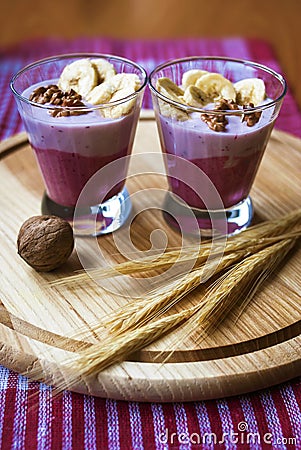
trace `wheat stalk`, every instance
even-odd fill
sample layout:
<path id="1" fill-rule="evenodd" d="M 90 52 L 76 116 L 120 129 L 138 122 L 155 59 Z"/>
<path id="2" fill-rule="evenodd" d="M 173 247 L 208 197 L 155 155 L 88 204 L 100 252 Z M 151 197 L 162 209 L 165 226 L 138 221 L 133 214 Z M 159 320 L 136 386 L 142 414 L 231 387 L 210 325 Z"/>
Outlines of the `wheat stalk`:
<path id="1" fill-rule="evenodd" d="M 105 339 L 102 343 L 91 344 L 89 353 L 84 351 L 78 356 L 66 362 L 63 368 L 64 376 L 62 372 L 58 381 L 56 381 L 56 393 L 59 393 L 66 389 L 70 389 L 81 379 L 95 374 L 118 362 L 121 362 L 125 356 L 138 350 L 150 344 L 181 324 L 197 310 L 195 306 L 185 310 L 157 320 L 149 323 L 141 328 L 133 330 L 131 332 L 117 336 L 114 338 Z M 41 368 L 31 369 L 31 376 L 37 380 L 42 380 L 51 384 L 52 380 L 47 378 L 47 373 L 45 378 L 45 373 Z"/>
<path id="2" fill-rule="evenodd" d="M 100 327 L 105 326 L 109 328 L 111 333 L 123 332 L 141 326 L 147 322 L 166 312 L 176 304 L 184 297 L 193 290 L 198 287 L 206 280 L 213 275 L 215 276 L 226 269 L 230 266 L 240 261 L 247 256 L 258 251 L 263 248 L 288 236 L 289 235 L 263 239 L 256 239 L 256 246 L 251 240 L 251 245 L 242 250 L 237 250 L 233 253 L 223 255 L 218 263 L 215 260 L 204 263 L 201 267 L 179 277 L 171 283 L 165 285 L 151 294 L 139 300 L 132 301 L 115 311 L 111 317 L 104 318 L 99 324 Z"/>
<path id="3" fill-rule="evenodd" d="M 261 285 L 283 260 L 287 254 L 294 246 L 296 241 L 300 236 L 300 231 L 297 233 L 293 233 L 285 239 L 259 251 L 249 256 L 229 270 L 209 288 L 199 307 L 194 310 L 178 334 L 175 343 L 171 343 L 171 347 L 178 346 L 188 338 L 194 339 L 195 344 L 199 345 L 201 340 L 208 334 L 214 331 L 227 316 L 229 312 L 233 311 L 234 307 L 240 304 L 241 311 L 250 302 Z M 173 350 L 164 358 L 164 362 L 168 361 L 173 353 Z"/>
<path id="4" fill-rule="evenodd" d="M 282 234 L 293 228 L 301 220 L 301 209 L 297 209 L 282 218 L 263 222 L 263 223 L 253 226 L 239 234 L 228 239 L 227 242 L 204 243 L 200 245 L 187 246 L 181 249 L 173 249 L 165 252 L 154 259 L 154 256 L 148 256 L 138 260 L 127 261 L 108 268 L 102 268 L 90 269 L 89 271 L 79 272 L 77 274 L 49 282 L 49 286 L 56 286 L 60 285 L 65 286 L 91 281 L 91 278 L 103 278 L 114 277 L 122 275 L 129 275 L 147 272 L 154 270 L 167 269 L 175 264 L 178 264 L 194 260 L 197 266 L 206 261 L 208 257 L 217 257 L 224 253 L 228 253 L 237 251 L 246 247 L 262 238 Z"/>
<path id="5" fill-rule="evenodd" d="M 245 306 L 251 300 L 262 283 L 275 269 L 295 244 L 299 236 L 288 238 L 273 244 L 248 257 L 229 270 L 223 279 L 210 289 L 206 297 L 206 302 L 202 302 L 202 307 L 197 311 L 195 315 L 188 320 L 185 329 L 187 330 L 190 336 L 192 331 L 198 330 L 197 341 L 203 338 L 206 333 L 211 331 L 216 328 L 219 324 L 234 307 L 238 302 Z"/>
<path id="6" fill-rule="evenodd" d="M 115 313 L 113 317 L 107 320 L 107 325 L 110 329 L 112 333 L 124 332 L 129 329 L 136 328 L 162 314 L 172 307 L 201 284 L 206 271 L 210 271 L 215 262 L 212 261 L 207 264 L 204 264 L 201 268 L 194 270 L 187 274 L 166 285 L 153 294 L 144 298 L 137 302 L 135 301 L 129 303 Z M 237 252 L 234 254 L 224 255 L 215 273 L 218 273 L 244 256 L 246 252 Z"/>
<path id="7" fill-rule="evenodd" d="M 183 331 L 185 337 L 193 332 L 198 332 L 201 336 L 217 325 L 239 301 L 247 295 L 250 300 L 255 291 L 264 280 L 267 275 L 280 263 L 294 245 L 297 238 L 293 237 L 276 243 L 246 258 L 242 262 L 230 269 L 226 275 L 219 280 L 215 284 L 207 293 L 200 304 L 188 309 L 148 323 L 141 327 L 116 336 L 109 336 L 100 342 L 92 345 L 81 352 L 77 358 L 66 364 L 66 368 L 72 369 L 74 375 L 61 382 L 59 389 L 69 388 L 81 377 L 93 375 L 124 359 L 129 355 L 152 343 L 164 334 L 178 326 L 188 319 Z"/>
<path id="8" fill-rule="evenodd" d="M 112 364 L 122 361 L 125 356 L 137 351 L 153 342 L 182 323 L 196 311 L 196 306 L 173 314 L 148 323 L 142 327 L 138 328 L 126 333 L 106 339 L 102 344 L 95 344 L 90 347 L 90 351 L 82 354 L 77 361 L 77 365 L 80 371 L 83 371 L 87 375 L 95 372 L 95 367 L 97 371 L 103 370 Z"/>
<path id="9" fill-rule="evenodd" d="M 209 290 L 202 292 L 201 300 L 198 305 L 173 314 L 158 318 L 159 314 L 165 313 L 171 305 L 199 285 L 204 275 L 204 266 L 184 276 L 184 280 L 176 280 L 178 290 L 173 292 L 171 296 L 165 291 L 165 286 L 161 289 L 162 303 L 159 309 L 153 305 L 151 313 L 139 319 L 138 324 L 128 322 L 124 328 L 117 328 L 114 333 L 104 336 L 101 341 L 81 350 L 77 356 L 71 360 L 66 362 L 62 369 L 66 373 L 71 373 L 67 380 L 59 382 L 59 388 L 70 388 L 77 382 L 78 378 L 93 375 L 115 363 L 125 359 L 127 355 L 139 350 L 185 322 L 181 335 L 183 339 L 197 331 L 200 338 L 215 328 L 233 307 L 238 304 L 247 304 L 265 278 L 280 262 L 293 246 L 301 232 L 301 229 L 290 233 L 282 234 L 295 227 L 301 216 L 301 210 L 298 210 L 277 221 L 270 221 L 250 229 L 244 233 L 244 238 L 240 242 L 241 247 L 232 253 L 225 253 L 223 263 L 228 271 L 213 284 Z M 232 269 L 225 265 L 228 257 L 228 263 L 231 258 L 236 264 Z M 40 378 L 44 375 L 42 369 L 36 369 L 35 377 Z M 100 324 L 96 324 L 95 329 L 96 335 Z M 250 247 L 246 252 L 247 246 L 246 244 L 247 240 Z M 264 238 L 269 236 L 276 236 L 273 238 Z M 194 279 L 196 272 L 198 277 Z"/>
<path id="10" fill-rule="evenodd" d="M 207 280 L 230 267 L 244 258 L 278 241 L 299 236 L 301 230 L 294 230 L 296 231 L 275 237 L 258 239 L 249 241 L 250 246 L 236 252 L 223 255 L 219 261 L 213 260 L 205 263 L 200 267 L 188 273 L 179 276 L 171 282 L 162 286 L 144 297 L 133 300 L 104 317 L 96 323 L 91 325 L 94 335 L 103 335 L 105 329 L 111 334 L 117 335 L 143 326 L 148 322 L 157 318 L 166 313 L 192 291 L 198 287 L 200 298 L 205 291 L 205 287 L 202 283 Z M 85 338 L 87 333 L 86 329 L 78 331 L 77 338 Z"/>

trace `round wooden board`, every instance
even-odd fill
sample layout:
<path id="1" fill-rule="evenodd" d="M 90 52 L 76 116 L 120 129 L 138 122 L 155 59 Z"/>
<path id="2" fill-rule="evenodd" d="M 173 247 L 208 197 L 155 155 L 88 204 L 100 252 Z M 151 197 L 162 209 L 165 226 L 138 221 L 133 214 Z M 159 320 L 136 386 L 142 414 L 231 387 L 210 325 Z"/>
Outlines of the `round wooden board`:
<path id="1" fill-rule="evenodd" d="M 300 319 L 301 249 L 299 245 L 276 273 L 269 279 L 237 320 L 234 315 L 228 317 L 215 332 L 197 345 L 192 337 L 182 340 L 178 330 L 134 355 L 129 360 L 114 366 L 88 379 L 78 381 L 74 391 L 118 399 L 144 401 L 184 401 L 208 399 L 242 393 L 273 385 L 301 374 L 301 323 Z M 90 326 L 106 314 L 128 301 L 131 296 L 143 293 L 147 285 L 127 277 L 106 281 L 100 286 L 94 281 L 78 286 L 49 288 L 45 282 L 70 274 L 81 267 L 76 251 L 63 268 L 49 274 L 38 274 L 21 260 L 16 251 L 16 238 L 20 224 L 30 216 L 39 214 L 43 185 L 31 150 L 23 133 L 0 143 L 0 192 L 1 198 L 0 237 L 1 241 L 0 328 L 0 363 L 23 374 L 40 365 L 55 385 L 63 372 L 63 360 L 78 349 L 78 341 L 71 338 L 79 329 L 89 332 Z M 251 193 L 255 208 L 255 221 L 278 217 L 300 206 L 301 141 L 280 131 L 274 131 Z M 149 120 L 141 120 L 136 135 L 134 154 L 143 153 L 144 157 L 133 158 L 134 164 L 141 164 L 141 176 L 130 176 L 126 184 L 131 194 L 148 189 L 167 189 L 165 177 L 150 172 L 164 171 L 155 123 L 150 115 Z M 165 232 L 170 246 L 181 246 L 181 236 L 165 224 L 161 212 L 145 200 L 149 195 L 139 195 L 136 199 L 135 210 L 144 212 L 137 215 L 131 226 L 131 236 L 134 246 L 145 251 L 151 247 L 152 231 L 160 229 Z M 112 263 L 124 259 L 116 252 L 116 233 L 98 239 L 105 263 Z M 180 307 L 198 302 L 198 292 L 194 291 Z M 172 348 L 174 352 L 168 363 L 161 363 Z M 76 245 L 82 250 L 82 241 L 77 238 Z M 147 157 L 147 152 L 156 152 L 155 156 Z M 120 290 L 126 295 L 119 296 Z"/>

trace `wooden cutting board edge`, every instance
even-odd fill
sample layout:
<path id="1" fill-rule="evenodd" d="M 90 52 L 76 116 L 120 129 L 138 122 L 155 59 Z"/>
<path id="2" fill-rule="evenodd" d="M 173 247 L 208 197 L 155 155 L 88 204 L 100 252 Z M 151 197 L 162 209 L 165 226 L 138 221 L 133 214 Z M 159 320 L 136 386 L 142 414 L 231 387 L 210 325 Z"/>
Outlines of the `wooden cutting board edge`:
<path id="1" fill-rule="evenodd" d="M 292 339 L 261 350 L 228 358 L 223 358 L 215 360 L 184 363 L 168 363 L 162 364 L 126 361 L 111 367 L 96 375 L 85 379 L 80 379 L 71 389 L 75 392 L 119 400 L 151 402 L 199 401 L 242 394 L 269 387 L 293 378 L 301 374 L 301 335 Z M 50 384 L 56 386 L 62 377 L 66 378 L 59 365 L 46 359 L 37 359 L 31 354 L 27 354 L 15 347 L 4 344 L 0 346 L 0 360 L 3 365 L 19 373 L 28 373 L 31 378 L 36 379 L 30 373 L 38 367 L 44 371 L 44 377 L 36 380 L 43 381 L 47 379 Z M 13 331 L 20 340 L 25 338 Z"/>
<path id="2" fill-rule="evenodd" d="M 71 390 L 84 393 L 124 400 L 143 401 L 182 401 L 201 400 L 244 393 L 267 387 L 292 378 L 301 374 L 301 334 L 280 343 L 245 354 L 205 361 L 157 364 L 153 363 L 127 361 L 112 367 L 93 377 L 88 380 L 82 380 Z M 45 369 L 45 374 L 49 374 L 49 368 L 53 376 L 53 385 L 60 376 L 60 367 L 46 360 L 38 360 L 31 355 L 22 352 L 22 358 L 19 358 L 19 351 L 17 347 L 2 344 L 0 348 L 0 357 L 2 364 L 20 373 L 27 371 L 39 364 Z M 21 133 L 9 139 L 0 143 L 0 159 L 27 144 L 27 138 L 25 133 Z M 274 130 L 271 138 L 294 144 L 296 138 L 286 133 Z M 24 339 L 24 335 L 15 330 L 11 329 L 18 339 Z M 0 327 L 6 327 L 10 325 L 1 323 Z"/>

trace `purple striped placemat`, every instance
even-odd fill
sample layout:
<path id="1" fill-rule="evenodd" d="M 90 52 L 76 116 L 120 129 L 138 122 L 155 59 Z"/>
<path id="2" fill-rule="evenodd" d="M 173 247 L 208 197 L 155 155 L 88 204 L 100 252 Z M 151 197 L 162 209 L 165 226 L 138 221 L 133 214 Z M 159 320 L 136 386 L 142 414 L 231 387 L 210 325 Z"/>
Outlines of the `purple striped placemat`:
<path id="1" fill-rule="evenodd" d="M 264 391 L 230 398 L 202 402 L 154 404 L 117 401 L 97 398 L 66 392 L 56 398 L 52 398 L 52 389 L 42 384 L 31 382 L 0 365 L 0 444 L 2 449 L 110 449 L 114 450 L 171 449 L 232 449 L 301 449 L 301 383 L 300 378 Z M 70 41 L 55 39 L 29 42 L 0 51 L 0 84 L 2 96 L 0 107 L 0 139 L 7 138 L 22 130 L 21 122 L 13 99 L 8 87 L 10 76 L 24 65 L 40 58 L 68 52 L 94 52 L 109 53 L 127 57 L 141 64 L 149 71 L 164 60 L 193 55 L 217 55 L 248 59 L 262 63 L 280 72 L 280 68 L 269 45 L 262 41 L 236 38 L 220 40 L 191 39 L 187 40 L 145 41 L 125 41 L 102 38 L 80 38 Z M 290 91 L 285 100 L 277 124 L 278 128 L 301 137 L 301 116 Z M 144 107 L 151 108 L 150 94 L 146 93 Z"/>
<path id="2" fill-rule="evenodd" d="M 220 40 L 200 40 L 196 39 L 182 40 L 152 41 L 125 41 L 99 38 L 89 39 L 80 38 L 70 41 L 65 41 L 54 39 L 39 41 L 28 42 L 15 47 L 0 51 L 0 87 L 2 94 L 2 100 L 0 110 L 0 139 L 5 139 L 23 129 L 14 101 L 8 88 L 10 77 L 26 64 L 45 57 L 71 52 L 91 52 L 108 53 L 126 57 L 144 66 L 148 72 L 161 62 L 171 59 L 195 55 L 207 55 L 226 56 L 251 60 L 264 64 L 281 73 L 279 65 L 275 59 L 269 45 L 261 41 L 236 38 Z M 277 123 L 278 128 L 301 137 L 301 116 L 290 91 L 289 91 L 284 101 Z M 147 108 L 152 108 L 150 93 L 147 89 L 143 106 Z"/>

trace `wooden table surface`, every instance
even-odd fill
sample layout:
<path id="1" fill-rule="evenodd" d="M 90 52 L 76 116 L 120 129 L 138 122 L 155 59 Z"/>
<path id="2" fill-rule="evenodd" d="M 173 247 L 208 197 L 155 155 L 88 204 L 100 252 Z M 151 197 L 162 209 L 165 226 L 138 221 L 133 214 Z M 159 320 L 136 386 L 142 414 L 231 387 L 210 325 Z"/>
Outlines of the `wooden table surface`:
<path id="1" fill-rule="evenodd" d="M 51 4 L 47 2 L 37 2 L 33 0 L 1 0 L 2 17 L 0 33 L 0 46 L 4 47 L 31 38 L 48 36 L 52 35 L 71 38 L 77 36 L 107 36 L 119 38 L 164 38 L 187 37 L 214 37 L 237 36 L 262 38 L 270 42 L 300 106 L 301 106 L 301 89 L 299 81 L 299 72 L 301 72 L 301 49 L 300 45 L 301 31 L 300 23 L 301 9 L 301 0 L 230 0 L 226 2 L 219 0 L 184 0 L 154 0 L 148 3 L 144 0 L 115 0 L 111 1 L 89 0 L 52 0 Z"/>

